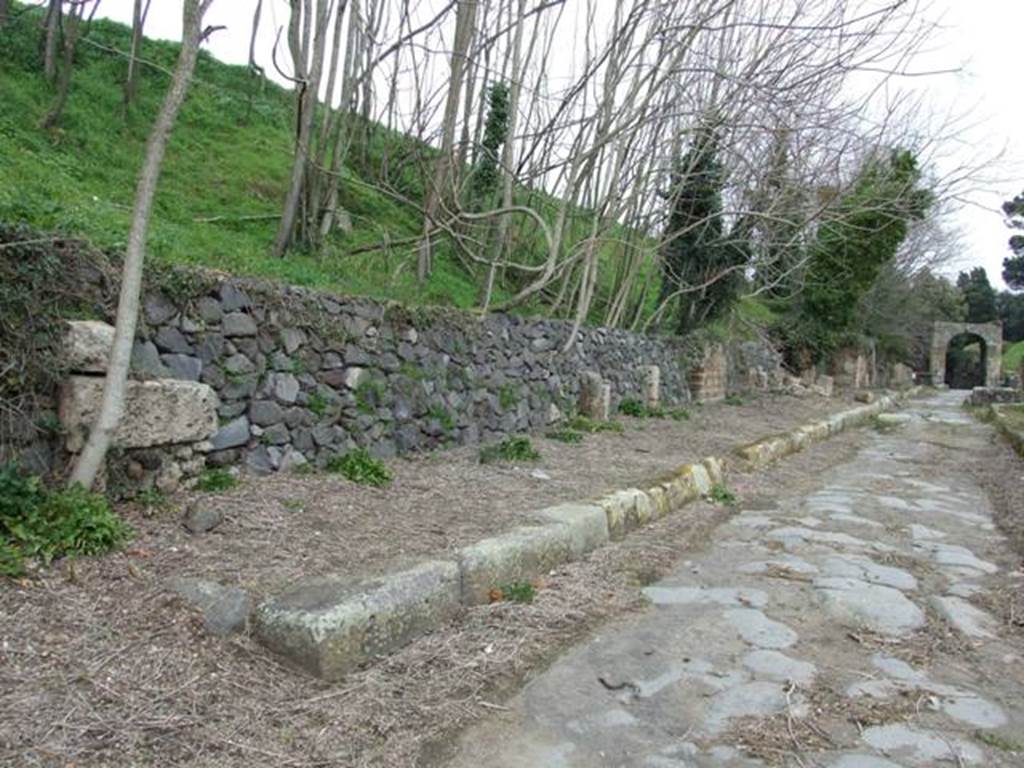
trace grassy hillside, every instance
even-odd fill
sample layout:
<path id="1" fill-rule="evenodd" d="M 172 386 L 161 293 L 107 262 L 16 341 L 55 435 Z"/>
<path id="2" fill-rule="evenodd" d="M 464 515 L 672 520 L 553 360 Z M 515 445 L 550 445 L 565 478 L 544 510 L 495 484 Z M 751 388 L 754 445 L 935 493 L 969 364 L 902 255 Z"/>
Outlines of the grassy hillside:
<path id="1" fill-rule="evenodd" d="M 1016 372 L 1024 361 L 1024 341 L 1008 344 L 1004 349 L 1002 359 L 1002 367 L 1004 371 L 1011 372 Z"/>
<path id="2" fill-rule="evenodd" d="M 272 278 L 297 284 L 413 302 L 471 306 L 476 294 L 476 282 L 441 251 L 433 280 L 424 292 L 419 290 L 405 260 L 387 249 L 351 256 L 360 246 L 415 236 L 421 223 L 415 212 L 368 188 L 350 168 L 342 202 L 352 214 L 354 232 L 336 236 L 321 255 L 292 254 L 281 260 L 267 257 L 285 187 L 291 158 L 293 111 L 291 94 L 269 83 L 248 102 L 253 83 L 244 67 L 228 66 L 202 54 L 197 67 L 195 81 L 172 138 L 159 187 L 149 240 L 151 259 L 170 264 L 199 264 L 233 273 Z M 127 121 L 122 118 L 121 89 L 125 72 L 125 60 L 108 49 L 127 49 L 129 29 L 119 24 L 97 19 L 79 48 L 70 99 L 60 128 L 50 133 L 38 129 L 54 93 L 42 76 L 39 61 L 39 12 L 19 11 L 14 22 L 0 32 L 0 220 L 83 236 L 103 248 L 121 248 L 127 233 L 135 181 L 148 132 L 169 80 L 165 70 L 173 66 L 177 51 L 175 44 L 146 40 L 142 57 L 158 66 L 143 66 L 138 101 Z"/>

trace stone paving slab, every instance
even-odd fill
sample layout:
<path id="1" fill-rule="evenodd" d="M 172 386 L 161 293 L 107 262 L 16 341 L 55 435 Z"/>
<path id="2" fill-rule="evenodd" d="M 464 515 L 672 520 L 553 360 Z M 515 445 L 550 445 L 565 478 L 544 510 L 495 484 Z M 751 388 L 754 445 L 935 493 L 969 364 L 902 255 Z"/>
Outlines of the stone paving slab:
<path id="1" fill-rule="evenodd" d="M 1024 731 L 1024 647 L 970 599 L 1000 585 L 1017 565 L 1005 541 L 992 529 L 991 508 L 983 490 L 958 468 L 957 454 L 991 438 L 988 427 L 963 418 L 956 393 L 945 393 L 915 404 L 887 431 L 874 433 L 856 457 L 833 468 L 808 495 L 783 495 L 773 504 L 757 503 L 718 529 L 706 551 L 645 591 L 652 605 L 643 615 L 610 627 L 569 652 L 507 703 L 510 711 L 465 733 L 451 767 L 530 768 L 815 766 L 819 768 L 915 768 L 921 766 L 1021 766 L 1024 756 L 1011 750 Z M 783 739 L 783 752 L 755 749 L 760 730 L 797 729 L 805 717 L 832 743 L 830 748 Z"/>

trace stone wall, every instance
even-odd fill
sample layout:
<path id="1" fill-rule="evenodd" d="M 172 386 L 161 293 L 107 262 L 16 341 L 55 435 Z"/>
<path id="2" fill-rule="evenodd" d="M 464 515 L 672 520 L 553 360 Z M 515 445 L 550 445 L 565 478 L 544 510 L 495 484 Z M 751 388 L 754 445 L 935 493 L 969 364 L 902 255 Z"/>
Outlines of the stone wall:
<path id="1" fill-rule="evenodd" d="M 211 438 L 210 464 L 244 463 L 255 471 L 269 471 L 310 461 L 321 464 L 332 455 L 362 446 L 379 456 L 475 442 L 546 425 L 577 405 L 581 376 L 591 370 L 611 386 L 613 412 L 621 398 L 644 398 L 648 365 L 660 368 L 660 399 L 668 405 L 689 401 L 685 367 L 687 346 L 678 339 L 652 337 L 599 328 L 583 328 L 570 352 L 561 352 L 571 330 L 571 323 L 439 310 L 409 310 L 368 300 L 325 295 L 303 289 L 232 280 L 220 283 L 203 294 L 175 300 L 157 293 L 146 296 L 134 364 L 139 375 L 197 380 L 212 386 L 219 398 L 220 430 Z"/>

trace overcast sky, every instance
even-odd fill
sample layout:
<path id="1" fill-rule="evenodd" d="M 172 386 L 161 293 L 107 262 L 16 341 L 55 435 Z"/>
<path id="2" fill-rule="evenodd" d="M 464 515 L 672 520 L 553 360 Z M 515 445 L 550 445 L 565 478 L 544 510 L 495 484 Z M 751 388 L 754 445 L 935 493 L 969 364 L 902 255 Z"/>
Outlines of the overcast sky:
<path id="1" fill-rule="evenodd" d="M 1009 253 L 1006 243 L 1009 235 L 999 209 L 1002 202 L 1024 191 L 1024 99 L 1020 89 L 1021 32 L 1024 28 L 1024 3 L 1020 0 L 933 0 L 931 14 L 943 20 L 943 32 L 919 68 L 930 70 L 959 69 L 956 73 L 914 78 L 903 85 L 923 91 L 936 113 L 968 114 L 951 162 L 973 163 L 977 158 L 1001 156 L 987 172 L 988 179 L 954 215 L 956 225 L 964 232 L 965 253 L 952 271 L 976 265 L 985 266 L 994 285 L 1001 286 L 1001 261 Z M 216 33 L 208 47 L 215 56 L 230 63 L 245 64 L 247 57 L 249 27 L 255 0 L 216 0 L 206 22 L 226 25 L 229 29 Z M 154 0 L 146 29 L 147 36 L 180 39 L 180 1 Z M 274 30 L 288 19 L 287 0 L 266 0 L 259 52 L 268 52 L 273 44 Z M 99 14 L 130 24 L 132 0 L 102 0 Z"/>

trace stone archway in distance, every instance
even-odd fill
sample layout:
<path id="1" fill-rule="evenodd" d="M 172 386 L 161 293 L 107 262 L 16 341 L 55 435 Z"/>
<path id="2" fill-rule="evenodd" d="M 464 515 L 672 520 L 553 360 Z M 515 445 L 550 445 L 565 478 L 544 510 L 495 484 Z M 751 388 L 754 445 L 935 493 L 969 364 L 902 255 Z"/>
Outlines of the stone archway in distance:
<path id="1" fill-rule="evenodd" d="M 965 334 L 979 337 L 984 345 L 985 372 L 984 385 L 990 387 L 999 386 L 1001 378 L 1002 326 L 998 323 L 968 323 L 936 322 L 933 327 L 930 351 L 930 373 L 933 386 L 945 384 L 946 372 L 946 361 L 950 343 L 954 338 Z"/>

